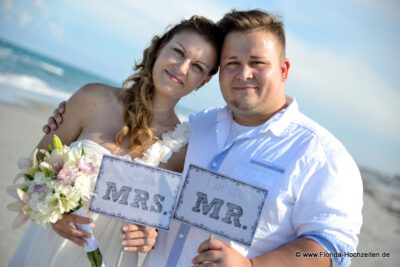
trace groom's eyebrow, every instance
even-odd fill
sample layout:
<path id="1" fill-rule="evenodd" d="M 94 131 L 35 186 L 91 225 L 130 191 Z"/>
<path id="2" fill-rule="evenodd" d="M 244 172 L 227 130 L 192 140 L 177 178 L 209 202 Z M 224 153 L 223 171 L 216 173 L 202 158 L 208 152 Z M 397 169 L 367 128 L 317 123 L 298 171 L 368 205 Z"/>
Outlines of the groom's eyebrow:
<path id="1" fill-rule="evenodd" d="M 198 60 L 195 62 L 203 65 L 206 65 L 204 66 L 210 69 L 210 67 L 205 63 L 201 61 Z M 185 55 L 187 52 L 185 48 L 181 43 L 177 42 L 176 42 L 184 51 Z"/>

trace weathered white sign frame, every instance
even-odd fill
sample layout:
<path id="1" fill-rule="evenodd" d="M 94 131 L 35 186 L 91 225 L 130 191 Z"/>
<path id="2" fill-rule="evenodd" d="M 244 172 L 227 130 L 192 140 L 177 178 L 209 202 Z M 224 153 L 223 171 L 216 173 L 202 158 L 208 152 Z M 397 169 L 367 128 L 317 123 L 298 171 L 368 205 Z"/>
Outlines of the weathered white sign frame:
<path id="1" fill-rule="evenodd" d="M 100 168 L 89 210 L 104 215 L 129 222 L 154 227 L 163 230 L 169 230 L 182 178 L 180 174 L 162 169 L 148 166 L 126 159 L 109 155 L 104 155 Z"/>
<path id="2" fill-rule="evenodd" d="M 221 236 L 248 246 L 250 246 L 253 239 L 268 192 L 267 190 L 241 182 L 229 177 L 208 170 L 194 165 L 190 165 L 183 185 L 173 218 L 196 227 Z"/>

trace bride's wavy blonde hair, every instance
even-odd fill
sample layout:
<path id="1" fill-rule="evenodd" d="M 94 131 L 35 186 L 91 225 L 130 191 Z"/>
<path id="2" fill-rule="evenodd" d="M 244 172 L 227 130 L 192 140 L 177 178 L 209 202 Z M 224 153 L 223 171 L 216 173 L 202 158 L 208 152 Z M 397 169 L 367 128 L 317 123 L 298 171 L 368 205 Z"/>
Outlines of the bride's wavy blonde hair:
<path id="1" fill-rule="evenodd" d="M 155 62 L 160 50 L 172 39 L 174 35 L 185 30 L 189 30 L 197 33 L 207 40 L 217 51 L 217 60 L 216 64 L 209 74 L 214 75 L 218 70 L 221 49 L 223 38 L 223 34 L 213 21 L 201 16 L 193 16 L 189 19 L 183 20 L 164 33 L 161 37 L 157 36 L 153 37 L 150 46 L 144 50 L 142 62 L 135 64 L 134 69 L 135 73 L 126 79 L 123 84 L 124 90 L 122 90 L 120 96 L 126 108 L 125 117 L 125 124 L 116 136 L 116 142 L 119 146 L 125 137 L 129 137 L 131 148 L 135 153 L 141 153 L 153 144 L 155 140 L 155 136 L 150 128 L 150 123 L 153 116 L 153 107 L 152 103 L 154 94 L 154 87 L 152 75 L 152 70 Z"/>

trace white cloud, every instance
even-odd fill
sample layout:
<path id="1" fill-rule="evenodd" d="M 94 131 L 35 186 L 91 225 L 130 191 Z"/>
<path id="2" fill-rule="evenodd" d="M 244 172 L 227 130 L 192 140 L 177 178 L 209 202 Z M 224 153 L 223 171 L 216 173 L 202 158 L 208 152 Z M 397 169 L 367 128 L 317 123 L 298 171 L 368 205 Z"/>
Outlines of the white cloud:
<path id="1" fill-rule="evenodd" d="M 71 1 L 64 4 L 69 5 L 70 11 L 75 9 L 80 16 L 69 17 L 71 20 L 95 32 L 99 32 L 104 35 L 121 40 L 127 43 L 138 43 L 147 44 L 154 34 L 162 33 L 169 24 L 178 22 L 182 18 L 197 14 L 206 16 L 212 19 L 219 19 L 225 11 L 225 8 L 210 0 L 205 0 L 200 3 L 197 1 L 187 1 L 183 4 L 181 0 L 161 1 L 154 2 L 152 1 L 133 1 L 123 0 L 116 2 L 102 0 L 98 1 Z"/>
<path id="2" fill-rule="evenodd" d="M 44 4 L 43 0 L 34 0 L 34 4 L 39 7 L 43 7 L 44 5 Z"/>
<path id="3" fill-rule="evenodd" d="M 62 42 L 64 39 L 64 28 L 57 23 L 52 21 L 50 22 L 49 22 L 47 26 L 49 30 L 49 31 L 52 35 L 58 42 Z"/>
<path id="4" fill-rule="evenodd" d="M 393 21 L 397 21 L 397 23 L 400 19 L 399 15 L 400 9 L 400 2 L 397 0 L 387 0 L 383 1 L 369 0 L 352 0 L 355 2 L 359 5 L 367 7 L 377 13 L 378 13 L 377 16 L 380 16 Z"/>
<path id="5" fill-rule="evenodd" d="M 24 10 L 20 10 L 18 16 L 18 22 L 20 26 L 25 26 L 31 22 L 32 21 L 32 17 L 28 12 Z"/>
<path id="6" fill-rule="evenodd" d="M 400 97 L 398 93 L 395 89 L 395 85 L 389 83 L 377 76 L 371 67 L 358 60 L 338 54 L 332 51 L 314 47 L 297 39 L 289 38 L 288 44 L 292 59 L 291 84 L 301 89 L 301 93 L 305 94 L 307 99 L 319 106 L 323 109 L 343 118 L 343 122 L 349 122 L 358 123 L 373 132 L 381 134 L 396 140 L 400 134 L 400 128 L 398 122 L 398 116 L 400 113 Z M 353 120 L 357 117 L 357 122 Z"/>
<path id="7" fill-rule="evenodd" d="M 4 0 L 3 2 L 2 0 L 2 6 L 1 4 L 2 9 L 5 9 L 3 10 L 8 12 L 12 10 L 13 6 L 13 1 L 11 0 Z"/>

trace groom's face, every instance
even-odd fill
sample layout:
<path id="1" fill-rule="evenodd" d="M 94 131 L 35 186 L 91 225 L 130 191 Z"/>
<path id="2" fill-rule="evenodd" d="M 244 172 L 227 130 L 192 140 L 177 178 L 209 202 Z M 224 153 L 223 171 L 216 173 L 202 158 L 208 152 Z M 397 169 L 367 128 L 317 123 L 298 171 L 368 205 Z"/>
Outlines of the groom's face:
<path id="1" fill-rule="evenodd" d="M 219 78 L 221 91 L 224 98 L 227 103 L 232 109 L 236 120 L 240 123 L 237 119 L 248 117 L 255 123 L 280 109 L 285 104 L 284 81 L 286 80 L 289 67 L 289 62 L 282 58 L 282 49 L 280 44 L 274 35 L 261 29 L 248 32 L 233 32 L 228 34 L 225 39 L 222 51 Z"/>

